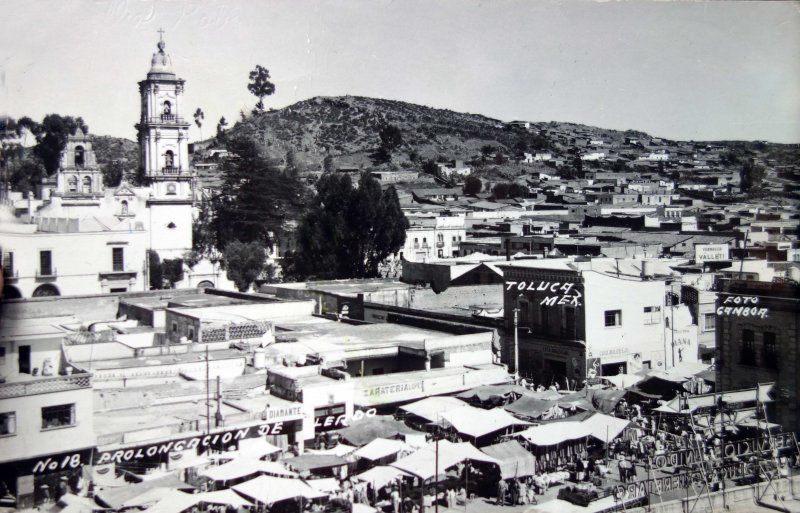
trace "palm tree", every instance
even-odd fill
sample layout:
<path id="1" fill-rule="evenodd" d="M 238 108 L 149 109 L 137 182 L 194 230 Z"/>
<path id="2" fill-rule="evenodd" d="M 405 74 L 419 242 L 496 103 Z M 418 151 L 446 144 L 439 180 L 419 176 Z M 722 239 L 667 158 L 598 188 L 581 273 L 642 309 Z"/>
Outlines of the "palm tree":
<path id="1" fill-rule="evenodd" d="M 202 125 L 204 118 L 204 113 L 202 109 L 198 107 L 195 112 L 194 115 L 195 124 L 197 125 L 200 130 L 200 140 L 202 140 Z"/>

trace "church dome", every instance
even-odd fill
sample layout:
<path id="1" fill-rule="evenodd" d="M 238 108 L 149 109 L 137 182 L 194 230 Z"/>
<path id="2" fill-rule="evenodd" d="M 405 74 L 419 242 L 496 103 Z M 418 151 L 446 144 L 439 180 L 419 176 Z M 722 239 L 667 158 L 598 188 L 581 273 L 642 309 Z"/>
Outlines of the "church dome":
<path id="1" fill-rule="evenodd" d="M 165 51 L 165 42 L 161 38 L 157 44 L 158 50 L 155 54 L 154 52 L 151 62 L 151 67 L 148 73 L 148 78 L 174 79 L 175 75 L 172 69 L 172 65 L 170 57 Z"/>

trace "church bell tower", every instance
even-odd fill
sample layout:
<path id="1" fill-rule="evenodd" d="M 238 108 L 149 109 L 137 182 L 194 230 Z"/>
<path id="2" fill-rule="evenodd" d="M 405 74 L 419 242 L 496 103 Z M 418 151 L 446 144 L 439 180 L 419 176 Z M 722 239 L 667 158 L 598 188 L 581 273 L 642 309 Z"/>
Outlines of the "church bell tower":
<path id="1" fill-rule="evenodd" d="M 151 192 L 148 202 L 150 213 L 151 249 L 157 250 L 162 258 L 176 258 L 192 247 L 191 229 L 192 223 L 193 178 L 188 153 L 189 123 L 184 118 L 183 106 L 184 80 L 178 78 L 172 70 L 171 60 L 165 49 L 162 30 L 146 79 L 139 82 L 141 105 L 140 121 L 136 125 L 140 155 L 140 170 L 146 182 L 150 184 Z"/>

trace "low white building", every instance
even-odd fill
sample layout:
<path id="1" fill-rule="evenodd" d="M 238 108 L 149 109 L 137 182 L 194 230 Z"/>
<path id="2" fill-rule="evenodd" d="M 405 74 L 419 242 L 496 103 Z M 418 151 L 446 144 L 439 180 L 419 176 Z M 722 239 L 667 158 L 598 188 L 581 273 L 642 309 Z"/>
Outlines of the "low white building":
<path id="1" fill-rule="evenodd" d="M 406 232 L 406 240 L 400 255 L 406 260 L 413 262 L 430 262 L 459 256 L 460 245 L 466 238 L 465 217 L 449 217 L 423 218 L 409 218 L 410 226 Z"/>

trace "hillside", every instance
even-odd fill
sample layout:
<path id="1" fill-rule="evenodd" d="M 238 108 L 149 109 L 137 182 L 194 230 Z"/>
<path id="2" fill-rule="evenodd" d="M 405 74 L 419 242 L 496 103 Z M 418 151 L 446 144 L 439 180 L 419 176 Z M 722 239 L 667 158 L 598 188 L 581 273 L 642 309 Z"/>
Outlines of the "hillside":
<path id="1" fill-rule="evenodd" d="M 391 162 L 380 167 L 405 166 L 430 159 L 463 159 L 480 154 L 481 147 L 492 144 L 504 152 L 512 152 L 515 146 L 536 149 L 546 149 L 547 141 L 523 128 L 513 128 L 500 121 L 479 115 L 460 113 L 397 101 L 360 97 L 346 96 L 342 97 L 316 97 L 285 108 L 250 117 L 237 123 L 228 133 L 238 135 L 246 135 L 262 142 L 271 155 L 280 158 L 290 149 L 294 151 L 299 161 L 305 163 L 309 169 L 318 169 L 326 155 L 331 155 L 339 166 L 371 167 L 376 165 L 372 156 L 380 145 L 379 130 L 386 124 L 397 126 L 402 134 L 403 144 L 394 154 Z"/>

